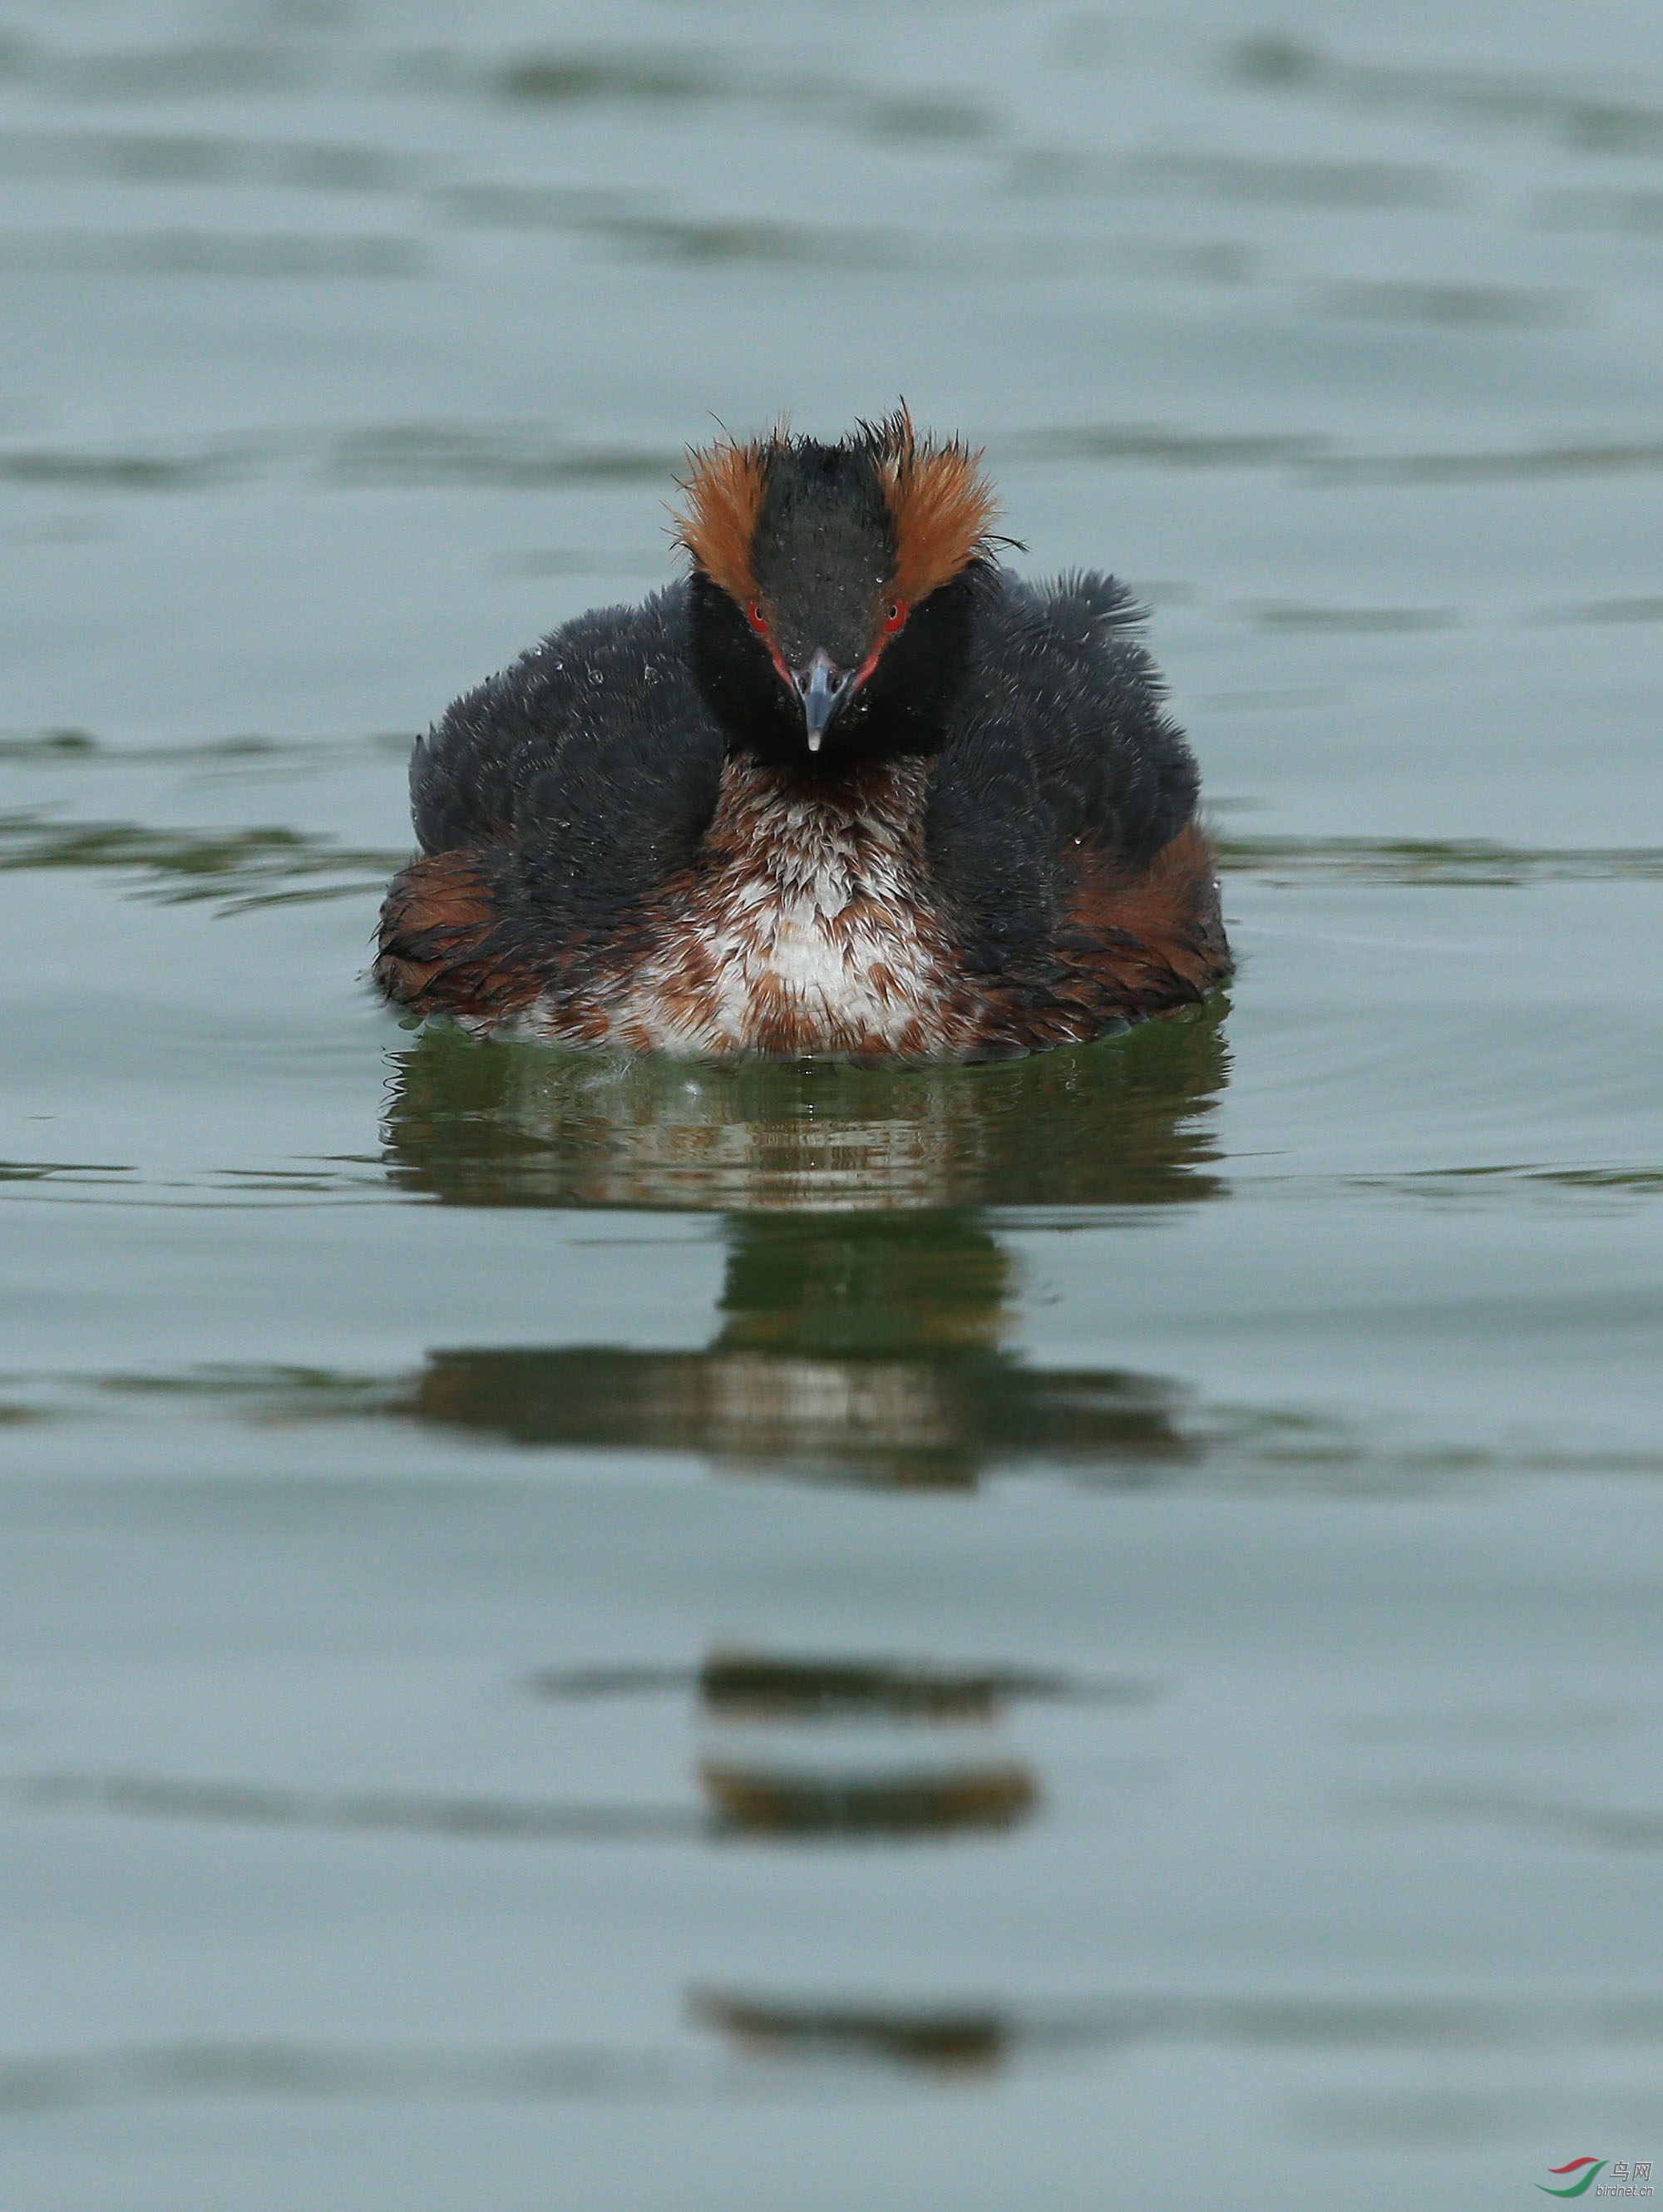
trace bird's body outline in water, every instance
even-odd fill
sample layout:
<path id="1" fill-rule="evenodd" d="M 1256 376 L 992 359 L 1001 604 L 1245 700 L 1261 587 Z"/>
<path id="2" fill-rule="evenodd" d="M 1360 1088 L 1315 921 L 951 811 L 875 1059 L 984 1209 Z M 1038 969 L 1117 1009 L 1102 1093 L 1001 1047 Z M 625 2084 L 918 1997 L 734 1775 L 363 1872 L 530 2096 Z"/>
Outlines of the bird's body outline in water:
<path id="1" fill-rule="evenodd" d="M 1229 971 L 1211 846 L 1197 817 L 1199 772 L 1133 628 L 1141 617 L 1125 586 L 1098 573 L 1031 585 L 995 559 L 992 494 L 963 442 L 917 435 L 904 410 L 832 446 L 779 432 L 692 453 L 677 532 L 689 572 L 641 604 L 584 613 L 453 705 L 414 751 L 410 781 L 421 854 L 394 879 L 382 912 L 375 981 L 395 1004 L 489 1035 L 725 1059 L 749 1055 L 885 1060 L 999 1059 L 1096 1036 L 1198 1000 Z"/>

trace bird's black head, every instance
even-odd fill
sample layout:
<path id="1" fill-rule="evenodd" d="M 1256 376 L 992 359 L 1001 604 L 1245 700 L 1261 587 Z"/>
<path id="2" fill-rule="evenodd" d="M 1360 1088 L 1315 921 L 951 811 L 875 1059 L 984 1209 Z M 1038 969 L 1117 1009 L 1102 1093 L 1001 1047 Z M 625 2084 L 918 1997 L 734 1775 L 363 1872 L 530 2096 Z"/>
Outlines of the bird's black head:
<path id="1" fill-rule="evenodd" d="M 876 755 L 937 750 L 967 668 L 973 595 L 982 575 L 993 497 L 962 442 L 916 438 L 904 410 L 833 446 L 780 434 L 747 444 L 725 443 L 693 458 L 677 537 L 692 557 L 692 644 L 695 678 L 734 749 L 809 775 L 833 774 Z"/>

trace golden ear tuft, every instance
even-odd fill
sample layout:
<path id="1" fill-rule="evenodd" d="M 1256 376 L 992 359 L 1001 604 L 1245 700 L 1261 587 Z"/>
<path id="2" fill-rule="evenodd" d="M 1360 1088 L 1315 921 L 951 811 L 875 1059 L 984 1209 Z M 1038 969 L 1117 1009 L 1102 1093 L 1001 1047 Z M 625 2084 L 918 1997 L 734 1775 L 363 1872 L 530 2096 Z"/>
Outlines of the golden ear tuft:
<path id="1" fill-rule="evenodd" d="M 904 404 L 892 416 L 860 427 L 884 488 L 898 548 L 895 571 L 889 587 L 896 598 L 912 606 L 956 575 L 985 549 L 988 530 L 997 514 L 996 496 L 980 469 L 982 455 L 958 438 L 917 437 Z"/>
<path id="2" fill-rule="evenodd" d="M 727 438 L 711 447 L 689 451 L 689 475 L 677 481 L 685 497 L 685 508 L 675 511 L 674 538 L 712 580 L 741 605 L 757 597 L 751 550 L 766 484 L 766 457 L 770 446 L 781 442 L 777 432 L 769 439 L 741 443 Z"/>

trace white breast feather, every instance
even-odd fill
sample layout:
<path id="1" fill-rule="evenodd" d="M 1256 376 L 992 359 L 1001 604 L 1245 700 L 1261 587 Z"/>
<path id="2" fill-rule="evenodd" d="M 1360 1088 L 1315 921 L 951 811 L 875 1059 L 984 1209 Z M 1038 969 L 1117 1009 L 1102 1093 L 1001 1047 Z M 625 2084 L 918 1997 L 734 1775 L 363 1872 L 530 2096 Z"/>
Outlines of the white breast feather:
<path id="1" fill-rule="evenodd" d="M 729 1054 L 751 1048 L 764 1017 L 777 1021 L 782 1008 L 802 1027 L 804 1050 L 835 1050 L 853 1036 L 891 1046 L 939 1002 L 944 985 L 938 951 L 919 924 L 920 873 L 908 817 L 915 821 L 923 791 L 922 766 L 896 776 L 895 810 L 865 808 L 856 817 L 844 806 L 803 797 L 730 763 L 721 811 L 731 825 L 736 859 L 698 878 L 683 911 L 667 920 L 659 945 L 628 979 L 614 1017 L 620 1040 L 668 1052 Z M 714 983 L 689 992 L 686 945 L 695 940 L 714 970 Z"/>

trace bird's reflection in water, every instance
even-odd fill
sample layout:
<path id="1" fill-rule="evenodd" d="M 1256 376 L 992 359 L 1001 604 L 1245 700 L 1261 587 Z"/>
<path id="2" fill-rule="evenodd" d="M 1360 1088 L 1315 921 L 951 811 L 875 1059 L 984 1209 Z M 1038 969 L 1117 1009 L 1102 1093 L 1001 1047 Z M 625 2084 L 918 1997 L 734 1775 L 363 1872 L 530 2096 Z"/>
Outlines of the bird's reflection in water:
<path id="1" fill-rule="evenodd" d="M 427 1031 L 398 1059 L 384 1129 L 387 1171 L 401 1187 L 457 1204 L 688 1209 L 739 1213 L 904 1211 L 993 1206 L 1157 1206 L 1220 1195 L 1209 1114 L 1228 1076 L 1222 996 L 1189 1015 L 1145 1024 L 1124 1036 L 996 1066 L 856 1069 L 829 1063 L 747 1063 L 726 1069 L 654 1058 L 603 1056 L 472 1042 L 449 1031 Z"/>
<path id="2" fill-rule="evenodd" d="M 1123 1680 L 1081 1682 L 1053 1670 L 1026 1668 L 943 1666 L 913 1661 L 784 1655 L 718 1647 L 707 1656 L 695 1677 L 702 1712 L 720 1719 L 848 1723 L 886 1720 L 943 1723 L 995 1721 L 1013 1699 L 1086 1699 L 1099 1703 L 1136 1703 L 1151 1694 L 1145 1685 Z M 561 1677 L 540 1677 L 536 1686 L 547 1691 Z"/>
<path id="3" fill-rule="evenodd" d="M 529 1444 L 700 1452 L 724 1472 L 779 1472 L 896 1486 L 971 1486 L 986 1468 L 1039 1460 L 1145 1466 L 1187 1456 L 1191 1449 L 1174 1420 L 1181 1394 L 1168 1382 L 1125 1371 L 1032 1370 L 998 1347 L 1011 1269 L 1008 1255 L 974 1216 L 930 1214 L 894 1219 L 817 1216 L 732 1221 L 721 1331 L 705 1352 L 638 1352 L 593 1347 L 458 1349 L 433 1352 L 401 1408 L 422 1421 L 477 1431 Z"/>
<path id="4" fill-rule="evenodd" d="M 865 2062 L 932 2073 L 988 2072 L 1004 2065 L 1017 2040 L 1015 2022 L 992 2007 L 939 2007 L 908 2008 L 895 2006 L 792 2002 L 695 1990 L 688 1996 L 689 2015 L 696 2024 L 717 2030 L 744 2057 L 754 2058 Z"/>
<path id="5" fill-rule="evenodd" d="M 1038 1803 L 1037 1784 L 1006 1738 L 1004 1713 L 1013 1695 L 1057 1694 L 1047 1678 L 1009 1669 L 966 1670 L 883 1661 L 719 1650 L 708 1656 L 700 1674 L 702 1751 L 697 1773 L 707 1799 L 727 1833 L 776 1839 L 887 1840 L 1007 1830 L 1025 1820 Z"/>
<path id="6" fill-rule="evenodd" d="M 700 1780 L 725 1833 L 778 1838 L 889 1840 L 1012 1828 L 1032 1813 L 1039 1795 L 1030 1773 L 1020 1764 L 907 1771 L 805 1771 L 719 1765 L 707 1759 L 700 1767 Z"/>
<path id="7" fill-rule="evenodd" d="M 945 1838 L 957 1832 L 1008 1829 L 1025 1819 L 1039 1803 L 1039 1786 L 1009 1741 L 1005 1723 L 1013 1705 L 1037 1700 L 1118 1706 L 1143 1702 L 1155 1693 L 1149 1683 L 1123 1679 L 1080 1679 L 1051 1668 L 715 1647 L 696 1668 L 616 1665 L 549 1669 L 527 1682 L 534 1694 L 563 1703 L 691 1691 L 702 1745 L 696 1771 L 719 1836 L 829 1840 Z"/>
<path id="8" fill-rule="evenodd" d="M 1013 1280 L 1011 1258 L 979 1210 L 986 1205 L 1153 1207 L 1220 1194 L 1207 1116 L 1228 1068 L 1217 1006 L 1196 1020 L 1152 1024 L 1108 1043 L 997 1067 L 878 1071 L 758 1066 L 724 1071 L 653 1060 L 599 1061 L 426 1036 L 404 1057 L 386 1124 L 388 1167 L 397 1181 L 456 1203 L 719 1208 L 727 1214 L 728 1261 L 719 1334 L 705 1351 L 646 1352 L 586 1346 L 434 1350 L 398 1409 L 422 1421 L 534 1445 L 700 1452 L 722 1469 L 805 1474 L 895 1486 L 968 1487 L 990 1467 L 1041 1460 L 1117 1468 L 1131 1480 L 1189 1454 L 1172 1382 L 1117 1369 L 1033 1370 L 999 1348 Z"/>

